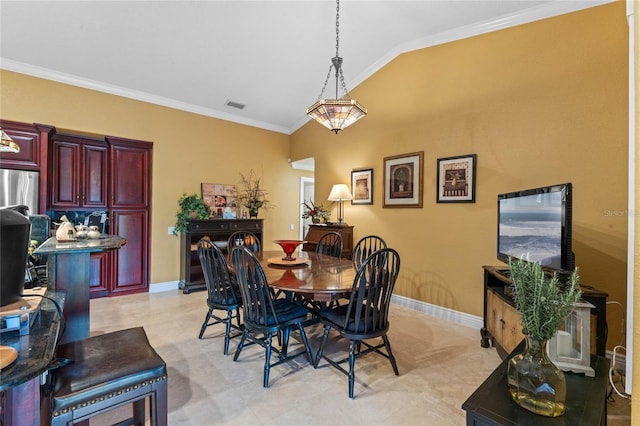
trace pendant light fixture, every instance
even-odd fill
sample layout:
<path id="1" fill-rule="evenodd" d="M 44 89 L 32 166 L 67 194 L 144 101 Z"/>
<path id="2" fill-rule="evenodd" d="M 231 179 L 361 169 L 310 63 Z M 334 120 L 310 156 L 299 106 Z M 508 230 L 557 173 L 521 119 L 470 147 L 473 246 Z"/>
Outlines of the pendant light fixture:
<path id="1" fill-rule="evenodd" d="M 342 64 L 343 58 L 339 56 L 339 0 L 337 0 L 336 15 L 336 56 L 331 60 L 332 62 L 319 98 L 317 102 L 307 109 L 307 115 L 336 133 L 344 129 L 366 115 L 367 111 L 365 107 L 360 104 L 355 100 L 351 99 L 345 84 L 342 69 Z M 323 99 L 324 92 L 331 75 L 332 69 L 335 69 L 336 91 L 335 99 Z M 339 98 L 339 88 L 343 90 L 343 95 Z"/>
<path id="2" fill-rule="evenodd" d="M 6 134 L 5 131 L 0 128 L 1 137 L 0 142 L 0 152 L 16 153 L 20 152 L 20 148 L 17 143 L 12 140 L 11 137 Z"/>

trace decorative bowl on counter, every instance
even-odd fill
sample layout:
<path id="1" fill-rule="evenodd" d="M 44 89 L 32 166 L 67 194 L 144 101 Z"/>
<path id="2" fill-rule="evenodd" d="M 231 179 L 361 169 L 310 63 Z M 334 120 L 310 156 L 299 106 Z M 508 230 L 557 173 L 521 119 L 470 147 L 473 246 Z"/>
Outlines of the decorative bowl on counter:
<path id="1" fill-rule="evenodd" d="M 301 240 L 274 240 L 273 242 L 281 246 L 286 256 L 281 259 L 287 261 L 292 261 L 296 259 L 292 255 L 297 248 L 297 247 L 306 242 L 307 241 Z"/>

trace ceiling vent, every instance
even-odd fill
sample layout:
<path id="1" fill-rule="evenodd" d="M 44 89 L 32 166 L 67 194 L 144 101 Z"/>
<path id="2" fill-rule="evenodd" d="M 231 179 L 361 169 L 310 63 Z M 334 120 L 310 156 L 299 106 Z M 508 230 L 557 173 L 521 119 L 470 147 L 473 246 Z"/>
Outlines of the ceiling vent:
<path id="1" fill-rule="evenodd" d="M 236 108 L 241 110 L 245 108 L 246 105 L 236 102 L 228 100 L 225 105 L 231 107 Z"/>

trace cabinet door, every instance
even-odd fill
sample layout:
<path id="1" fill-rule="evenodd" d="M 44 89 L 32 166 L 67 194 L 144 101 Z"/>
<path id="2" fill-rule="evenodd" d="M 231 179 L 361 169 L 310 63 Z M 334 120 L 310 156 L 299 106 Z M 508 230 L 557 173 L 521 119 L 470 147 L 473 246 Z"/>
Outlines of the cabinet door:
<path id="1" fill-rule="evenodd" d="M 107 208 L 108 158 L 108 150 L 107 146 L 88 145 L 83 145 L 83 156 L 82 165 L 83 175 L 81 192 L 82 194 L 82 206 L 94 209 Z"/>
<path id="2" fill-rule="evenodd" d="M 522 332 L 522 328 L 520 318 L 520 313 L 514 307 L 504 302 L 503 318 L 505 325 L 503 331 L 502 343 L 503 348 L 507 353 L 511 353 L 518 345 L 523 340 L 524 336 Z"/>
<path id="3" fill-rule="evenodd" d="M 111 146 L 110 150 L 111 188 L 111 208 L 128 208 L 139 209 L 149 207 L 151 196 L 151 144 L 142 142 L 127 142 L 121 139 L 109 138 Z"/>
<path id="4" fill-rule="evenodd" d="M 92 253 L 90 256 L 90 297 L 94 298 L 107 296 L 109 292 L 110 275 L 110 260 L 111 252 L 101 252 L 99 253 Z"/>
<path id="5" fill-rule="evenodd" d="M 27 170 L 40 170 L 40 155 L 41 149 L 40 132 L 35 126 L 23 123 L 0 120 L 0 126 L 13 141 L 20 147 L 20 152 L 16 153 L 4 152 L 0 152 L 0 167 Z"/>
<path id="6" fill-rule="evenodd" d="M 111 233 L 125 238 L 127 243 L 118 250 L 112 252 L 112 284 L 111 293 L 139 292 L 148 289 L 149 283 L 148 271 L 149 257 L 149 214 L 147 210 L 111 210 Z"/>
<path id="7" fill-rule="evenodd" d="M 489 290 L 487 292 L 487 300 L 486 313 L 487 317 L 486 322 L 486 326 L 493 339 L 495 345 L 496 341 L 500 345 L 502 345 L 503 323 L 502 312 L 504 303 L 493 291 Z"/>
<path id="8" fill-rule="evenodd" d="M 62 134 L 54 135 L 51 145 L 50 209 L 77 209 L 81 208 L 96 209 L 105 209 L 107 205 L 107 198 L 108 147 L 105 142 L 98 139 L 81 136 Z"/>
<path id="9" fill-rule="evenodd" d="M 77 208 L 81 206 L 80 191 L 80 173 L 79 166 L 82 153 L 80 144 L 79 143 L 56 140 L 51 142 L 51 168 L 50 191 L 50 208 Z"/>

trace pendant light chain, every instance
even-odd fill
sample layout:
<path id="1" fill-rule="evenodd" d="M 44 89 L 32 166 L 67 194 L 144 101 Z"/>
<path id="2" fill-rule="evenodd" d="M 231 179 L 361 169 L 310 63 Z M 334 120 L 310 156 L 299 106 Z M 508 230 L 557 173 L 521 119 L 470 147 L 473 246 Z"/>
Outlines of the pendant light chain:
<path id="1" fill-rule="evenodd" d="M 319 97 L 317 102 L 307 109 L 307 115 L 317 121 L 337 134 L 341 130 L 349 126 L 367 114 L 367 109 L 356 101 L 351 99 L 347 89 L 343 74 L 342 67 L 343 58 L 339 57 L 339 29 L 340 7 L 339 0 L 336 0 L 336 56 L 331 59 L 332 63 L 330 66 Z M 335 99 L 324 99 L 323 97 L 326 87 L 331 76 L 332 68 L 335 68 Z M 343 95 L 339 98 L 339 91 L 341 87 Z"/>

